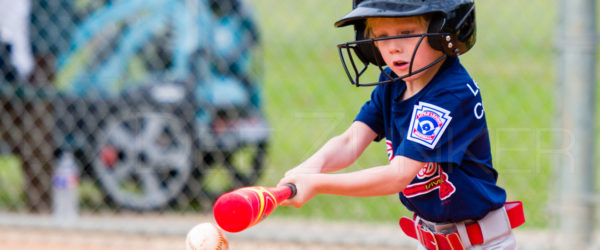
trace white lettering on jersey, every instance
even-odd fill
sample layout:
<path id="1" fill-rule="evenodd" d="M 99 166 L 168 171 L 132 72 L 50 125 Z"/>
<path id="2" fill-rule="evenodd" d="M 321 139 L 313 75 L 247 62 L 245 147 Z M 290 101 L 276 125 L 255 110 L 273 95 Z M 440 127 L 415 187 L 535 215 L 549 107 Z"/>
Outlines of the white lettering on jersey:
<path id="1" fill-rule="evenodd" d="M 484 110 L 483 106 L 481 102 L 478 102 L 475 106 L 473 111 L 476 118 L 478 119 L 482 119 L 484 114 Z M 476 95 L 479 94 L 479 88 L 476 82 L 473 82 L 475 89 L 468 83 L 466 84 L 469 89 L 474 96 L 478 96 Z"/>
<path id="2" fill-rule="evenodd" d="M 484 109 L 482 104 L 483 103 L 479 102 L 475 105 L 474 112 L 475 116 L 478 120 L 479 119 L 483 118 L 484 113 Z M 479 108 L 479 112 L 478 110 Z"/>
<path id="3" fill-rule="evenodd" d="M 469 89 L 470 89 L 474 96 L 478 96 L 477 95 L 479 92 L 479 88 L 476 82 L 473 82 L 473 83 L 475 86 L 476 90 L 474 90 L 472 86 L 468 83 L 466 84 Z"/>

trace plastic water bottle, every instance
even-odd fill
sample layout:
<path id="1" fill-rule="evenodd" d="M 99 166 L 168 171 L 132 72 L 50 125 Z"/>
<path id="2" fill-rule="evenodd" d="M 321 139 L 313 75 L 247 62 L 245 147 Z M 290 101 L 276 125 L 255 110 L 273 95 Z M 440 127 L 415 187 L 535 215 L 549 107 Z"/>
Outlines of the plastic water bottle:
<path id="1" fill-rule="evenodd" d="M 52 212 L 55 220 L 60 223 L 72 223 L 78 218 L 78 186 L 79 178 L 77 166 L 74 158 L 71 153 L 63 153 L 59 159 L 52 178 L 53 194 L 53 208 Z"/>

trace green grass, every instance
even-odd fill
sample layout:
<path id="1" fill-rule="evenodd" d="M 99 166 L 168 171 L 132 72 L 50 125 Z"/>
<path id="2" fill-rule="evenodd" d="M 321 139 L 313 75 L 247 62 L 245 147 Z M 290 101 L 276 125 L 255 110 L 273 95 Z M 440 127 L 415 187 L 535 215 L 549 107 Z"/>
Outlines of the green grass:
<path id="1" fill-rule="evenodd" d="M 21 167 L 21 163 L 19 159 L 15 157 L 9 156 L 2 156 L 0 159 L 0 205 L 5 206 L 9 209 L 13 210 L 17 210 L 23 208 L 25 203 L 23 189 L 24 191 L 24 179 Z"/>

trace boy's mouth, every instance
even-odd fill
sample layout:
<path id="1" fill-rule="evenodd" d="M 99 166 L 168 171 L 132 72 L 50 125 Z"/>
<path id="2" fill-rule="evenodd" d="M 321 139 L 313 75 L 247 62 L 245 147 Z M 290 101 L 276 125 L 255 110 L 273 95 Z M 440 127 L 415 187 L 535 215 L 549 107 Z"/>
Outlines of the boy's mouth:
<path id="1" fill-rule="evenodd" d="M 408 67 L 409 63 L 405 61 L 394 61 L 393 63 L 394 67 L 401 68 L 403 68 Z"/>

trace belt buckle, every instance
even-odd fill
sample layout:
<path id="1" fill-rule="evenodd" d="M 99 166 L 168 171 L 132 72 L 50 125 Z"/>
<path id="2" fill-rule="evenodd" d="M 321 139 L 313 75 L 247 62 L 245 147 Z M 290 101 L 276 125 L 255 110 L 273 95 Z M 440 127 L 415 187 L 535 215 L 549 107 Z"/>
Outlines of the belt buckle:
<path id="1" fill-rule="evenodd" d="M 439 245 L 436 238 L 434 233 L 430 230 L 426 228 L 424 228 L 422 224 L 419 224 L 418 229 L 419 240 L 423 246 L 424 246 L 429 250 L 439 250 Z"/>
<path id="2" fill-rule="evenodd" d="M 447 235 L 449 235 L 455 232 L 457 232 L 458 229 L 457 228 L 456 223 L 446 223 L 448 224 L 434 225 L 434 227 L 435 233 Z"/>

